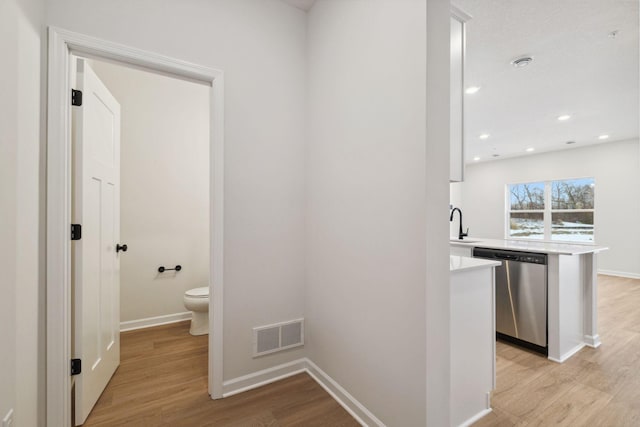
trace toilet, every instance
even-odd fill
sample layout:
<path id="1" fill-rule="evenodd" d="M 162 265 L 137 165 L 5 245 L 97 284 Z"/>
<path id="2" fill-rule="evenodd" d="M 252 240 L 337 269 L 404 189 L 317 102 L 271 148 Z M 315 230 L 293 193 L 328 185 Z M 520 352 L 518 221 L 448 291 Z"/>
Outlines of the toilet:
<path id="1" fill-rule="evenodd" d="M 192 311 L 192 317 L 190 329 L 190 335 L 203 335 L 209 333 L 209 322 L 208 318 L 209 302 L 209 286 L 187 290 L 184 295 L 184 304 L 187 310 Z"/>

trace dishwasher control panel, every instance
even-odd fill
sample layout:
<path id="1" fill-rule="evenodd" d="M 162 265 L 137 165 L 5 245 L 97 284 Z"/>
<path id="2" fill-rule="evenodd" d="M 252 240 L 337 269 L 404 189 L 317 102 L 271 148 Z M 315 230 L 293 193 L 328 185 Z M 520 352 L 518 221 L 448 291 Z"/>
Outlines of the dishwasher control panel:
<path id="1" fill-rule="evenodd" d="M 473 249 L 473 257 L 489 259 L 512 261 L 519 262 L 546 265 L 547 263 L 547 255 L 540 253 L 523 252 L 503 250 L 478 247 Z"/>

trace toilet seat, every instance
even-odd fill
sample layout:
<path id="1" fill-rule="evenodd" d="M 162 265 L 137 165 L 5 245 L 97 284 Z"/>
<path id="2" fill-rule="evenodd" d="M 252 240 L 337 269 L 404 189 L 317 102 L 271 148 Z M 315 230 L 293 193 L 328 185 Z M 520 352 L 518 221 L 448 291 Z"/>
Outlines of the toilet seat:
<path id="1" fill-rule="evenodd" d="M 190 289 L 185 292 L 185 296 L 191 297 L 194 298 L 207 298 L 209 295 L 209 287 L 200 287 L 198 288 Z"/>

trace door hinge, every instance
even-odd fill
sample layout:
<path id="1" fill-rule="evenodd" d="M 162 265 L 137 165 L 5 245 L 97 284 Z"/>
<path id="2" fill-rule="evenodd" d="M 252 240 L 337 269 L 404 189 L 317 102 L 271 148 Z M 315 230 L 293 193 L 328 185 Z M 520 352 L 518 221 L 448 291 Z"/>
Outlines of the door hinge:
<path id="1" fill-rule="evenodd" d="M 71 240 L 80 240 L 82 236 L 82 228 L 81 224 L 71 224 Z"/>
<path id="2" fill-rule="evenodd" d="M 71 102 L 73 106 L 80 106 L 82 105 L 83 95 L 82 91 L 72 89 Z"/>
<path id="3" fill-rule="evenodd" d="M 71 376 L 73 376 L 81 374 L 82 368 L 82 364 L 81 359 L 71 359 Z"/>

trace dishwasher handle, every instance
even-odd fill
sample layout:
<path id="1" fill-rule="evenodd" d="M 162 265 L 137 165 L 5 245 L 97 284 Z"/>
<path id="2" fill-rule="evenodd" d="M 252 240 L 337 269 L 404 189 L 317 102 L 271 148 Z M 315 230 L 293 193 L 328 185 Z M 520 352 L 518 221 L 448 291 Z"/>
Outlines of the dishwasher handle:
<path id="1" fill-rule="evenodd" d="M 498 253 L 496 253 L 495 256 L 497 259 L 508 260 L 518 260 L 519 257 L 517 255 Z"/>

